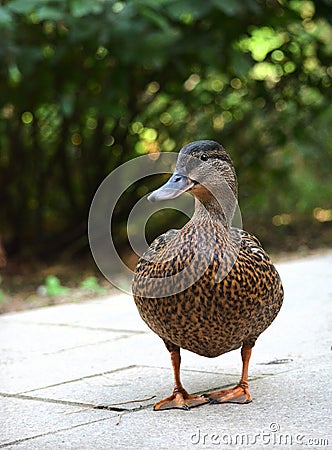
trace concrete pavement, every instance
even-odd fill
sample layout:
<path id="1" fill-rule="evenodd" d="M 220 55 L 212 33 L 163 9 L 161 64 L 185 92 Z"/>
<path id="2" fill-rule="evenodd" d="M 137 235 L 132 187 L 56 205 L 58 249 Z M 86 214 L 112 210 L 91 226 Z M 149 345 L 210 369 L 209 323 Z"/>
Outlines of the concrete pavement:
<path id="1" fill-rule="evenodd" d="M 152 404 L 172 392 L 172 374 L 168 352 L 160 339 L 149 330 L 139 317 L 132 298 L 124 294 L 83 303 L 67 304 L 0 316 L 0 352 L 1 356 L 0 387 L 0 448 L 11 449 L 157 449 L 262 448 L 332 448 L 331 413 L 332 252 L 322 254 L 277 265 L 285 286 L 285 302 L 280 314 L 271 326 L 259 339 L 254 349 L 250 367 L 250 389 L 255 401 L 247 405 L 207 405 L 187 411 L 173 410 L 157 412 L 152 411 Z M 240 351 L 235 351 L 213 359 L 204 358 L 182 350 L 182 378 L 187 391 L 201 393 L 234 385 L 239 379 L 241 368 Z M 108 409 L 96 409 L 96 405 L 102 407 L 108 404 Z"/>

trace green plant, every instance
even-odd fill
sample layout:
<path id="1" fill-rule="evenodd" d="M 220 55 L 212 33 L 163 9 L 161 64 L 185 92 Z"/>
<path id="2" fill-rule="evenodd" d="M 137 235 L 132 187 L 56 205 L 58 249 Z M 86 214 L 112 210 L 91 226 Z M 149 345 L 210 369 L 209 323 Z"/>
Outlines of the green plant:
<path id="1" fill-rule="evenodd" d="M 81 282 L 80 287 L 81 288 L 84 290 L 86 290 L 92 292 L 96 294 L 101 294 L 105 292 L 105 289 L 99 285 L 97 278 L 93 276 L 90 276 Z"/>
<path id="2" fill-rule="evenodd" d="M 69 290 L 68 288 L 61 286 L 60 280 L 55 276 L 46 276 L 45 283 L 45 287 L 47 296 L 58 296 L 67 294 Z"/>
<path id="3" fill-rule="evenodd" d="M 86 244 L 86 218 L 92 197 L 103 178 L 118 165 L 142 153 L 178 150 L 186 141 L 201 138 L 219 139 L 231 153 L 238 170 L 241 206 L 246 221 L 270 229 L 272 216 L 290 212 L 311 218 L 314 207 L 330 209 L 332 142 L 331 131 L 332 109 L 331 69 L 332 37 L 330 0 L 246 0 L 141 0 L 89 2 L 85 0 L 13 0 L 1 2 L 0 9 L 0 149 L 0 219 L 11 248 L 19 254 L 33 251 L 41 255 L 62 250 L 75 239 Z M 122 207 L 116 208 L 115 233 L 123 245 L 124 225 L 131 207 L 140 196 L 139 190 L 130 189 Z M 153 188 L 151 180 L 146 180 L 145 191 Z"/>

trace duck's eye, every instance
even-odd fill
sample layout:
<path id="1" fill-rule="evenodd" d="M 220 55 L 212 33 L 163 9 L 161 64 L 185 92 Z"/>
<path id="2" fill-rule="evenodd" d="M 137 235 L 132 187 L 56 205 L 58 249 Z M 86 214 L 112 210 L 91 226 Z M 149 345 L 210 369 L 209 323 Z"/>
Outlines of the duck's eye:
<path id="1" fill-rule="evenodd" d="M 203 154 L 202 154 L 200 158 L 202 161 L 207 161 L 209 159 L 208 156 L 209 155 Z"/>

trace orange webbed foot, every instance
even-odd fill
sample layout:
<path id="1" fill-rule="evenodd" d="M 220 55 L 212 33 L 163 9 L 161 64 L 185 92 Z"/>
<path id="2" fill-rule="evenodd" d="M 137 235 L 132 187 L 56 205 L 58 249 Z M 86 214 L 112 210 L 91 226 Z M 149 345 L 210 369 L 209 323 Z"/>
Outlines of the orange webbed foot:
<path id="1" fill-rule="evenodd" d="M 188 409 L 199 406 L 210 402 L 208 398 L 206 398 L 199 396 L 188 394 L 185 390 L 181 391 L 174 391 L 172 395 L 158 402 L 154 406 L 155 411 L 171 409 L 177 408 L 176 409 L 190 410 Z"/>
<path id="2" fill-rule="evenodd" d="M 210 401 L 212 403 L 231 403 L 246 404 L 252 402 L 252 397 L 248 388 L 248 384 L 241 383 L 233 388 L 226 390 L 217 391 L 212 393 L 206 394 L 206 396 Z"/>

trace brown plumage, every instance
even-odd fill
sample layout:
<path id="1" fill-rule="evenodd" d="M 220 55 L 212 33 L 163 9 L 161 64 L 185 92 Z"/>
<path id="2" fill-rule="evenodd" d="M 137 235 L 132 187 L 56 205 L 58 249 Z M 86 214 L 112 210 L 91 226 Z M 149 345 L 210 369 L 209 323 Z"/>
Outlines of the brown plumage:
<path id="1" fill-rule="evenodd" d="M 195 212 L 191 220 L 180 230 L 171 230 L 156 239 L 138 262 L 133 283 L 134 298 L 141 317 L 155 333 L 161 337 L 171 354 L 175 383 L 173 394 L 155 405 L 155 409 L 181 408 L 186 409 L 211 401 L 216 403 L 227 402 L 247 403 L 252 400 L 248 387 L 248 366 L 252 348 L 257 338 L 271 323 L 279 312 L 283 299 L 283 289 L 279 275 L 257 238 L 242 230 L 231 226 L 237 200 L 237 180 L 231 159 L 220 144 L 213 141 L 198 141 L 187 145 L 180 152 L 174 174 L 166 184 L 149 196 L 152 201 L 174 198 L 188 190 L 195 198 Z M 187 394 L 180 381 L 180 347 L 207 357 L 214 357 L 241 347 L 243 367 L 241 380 L 235 388 L 208 394 L 206 398 Z"/>

